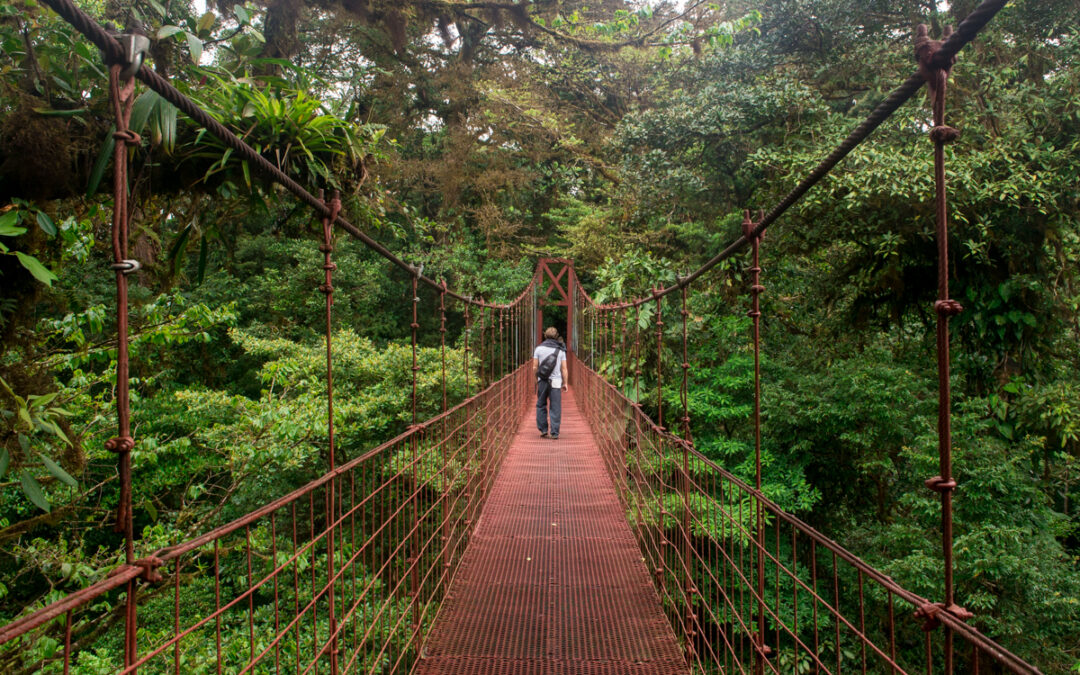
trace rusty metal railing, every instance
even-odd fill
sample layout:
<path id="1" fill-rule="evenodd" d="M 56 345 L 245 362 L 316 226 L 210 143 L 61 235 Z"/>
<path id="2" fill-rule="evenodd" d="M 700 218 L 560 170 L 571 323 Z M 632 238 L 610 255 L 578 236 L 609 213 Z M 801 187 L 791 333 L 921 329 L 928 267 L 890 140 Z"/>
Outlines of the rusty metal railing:
<path id="1" fill-rule="evenodd" d="M 937 605 L 910 592 L 798 518 L 790 515 L 761 493 L 697 451 L 691 443 L 660 427 L 617 387 L 603 379 L 579 357 L 570 366 L 580 402 L 591 425 L 666 610 L 696 672 L 753 673 L 928 673 L 944 671 L 948 659 L 957 673 L 997 672 L 1036 673 L 1036 669 L 978 632 L 972 625 L 948 612 L 929 611 Z M 941 626 L 949 629 L 954 639 L 947 642 Z"/>
<path id="2" fill-rule="evenodd" d="M 576 282 L 574 304 L 580 348 L 572 367 L 578 386 L 587 390 L 583 400 L 608 462 L 676 629 L 681 632 L 689 661 L 705 670 L 833 673 L 856 668 L 864 672 L 978 672 L 985 664 L 1023 674 L 1038 671 L 981 634 L 969 623 L 973 614 L 958 604 L 954 589 L 952 492 L 958 487 L 952 472 L 949 319 L 963 310 L 949 295 L 948 216 L 944 147 L 959 135 L 944 122 L 947 79 L 958 52 L 1007 4 L 1005 0 L 984 0 L 957 28 L 932 41 L 925 26 L 918 27 L 915 43 L 918 68 L 773 208 L 753 219 L 745 212 L 742 236 L 677 283 L 628 301 L 599 306 Z M 761 293 L 760 243 L 765 230 L 926 83 L 934 112 L 929 134 L 934 146 L 935 217 L 938 252 L 937 342 L 939 475 L 926 479 L 926 487 L 940 495 L 943 596 L 938 603 L 916 596 L 764 497 L 761 491 Z M 749 283 L 754 363 L 754 400 L 753 415 L 755 484 L 752 488 L 695 450 L 692 441 L 688 406 L 687 295 L 689 286 L 714 266 L 750 247 Z M 680 439 L 665 428 L 664 387 L 665 297 L 681 294 L 682 336 L 681 418 L 668 427 L 683 431 Z M 651 305 L 655 335 L 655 420 L 596 373 L 603 367 L 624 386 L 631 377 L 636 398 L 650 397 L 641 387 L 643 357 L 641 307 Z M 626 346 L 626 322 L 635 325 L 633 346 Z M 903 619 L 913 612 L 918 622 Z"/>
<path id="3" fill-rule="evenodd" d="M 22 649 L 63 622 L 64 645 L 52 661 L 19 664 L 25 671 L 68 672 L 73 652 L 121 642 L 128 626 L 140 642 L 124 673 L 251 672 L 409 672 L 464 550 L 500 462 L 532 392 L 530 373 L 524 365 L 456 406 L 239 519 L 129 565 L 120 565 L 109 578 L 0 629 L 0 651 Z M 154 583 L 140 588 L 128 612 L 102 634 L 93 618 L 100 600 L 118 600 L 117 594 L 141 579 Z M 155 611 L 147 613 L 143 601 L 154 597 Z M 162 595 L 172 596 L 169 612 L 163 611 Z M 326 566 L 332 551 L 334 566 Z"/>
<path id="4" fill-rule="evenodd" d="M 101 49 L 109 71 L 109 92 L 115 119 L 113 259 L 117 290 L 117 434 L 105 446 L 118 454 L 119 496 L 115 530 L 123 535 L 124 561 L 104 580 L 0 628 L 0 662 L 18 670 L 70 672 L 74 652 L 95 649 L 122 655 L 122 672 L 270 672 L 319 672 L 408 672 L 417 659 L 426 629 L 449 582 L 531 387 L 525 366 L 536 329 L 535 277 L 511 303 L 493 304 L 465 295 L 423 275 L 423 267 L 407 263 L 343 218 L 339 196 L 314 196 L 154 72 L 141 66 L 146 39 L 136 34 L 114 36 L 69 0 L 43 0 Z M 268 178 L 281 184 L 322 218 L 322 283 L 317 287 L 325 296 L 328 473 L 286 496 L 199 537 L 140 558 L 131 516 L 133 446 L 129 389 L 127 275 L 140 266 L 128 253 L 128 147 L 140 144 L 138 133 L 128 127 L 138 78 L 206 128 Z M 335 226 L 361 241 L 411 278 L 412 424 L 407 432 L 338 467 L 334 423 L 332 327 Z M 443 414 L 422 422 L 417 418 L 419 284 L 438 292 Z M 447 410 L 446 297 L 463 304 L 466 400 Z M 50 651 L 25 648 L 55 634 L 63 634 L 62 647 Z M 162 611 L 161 596 L 172 585 L 172 613 Z M 471 396 L 473 370 L 479 370 L 478 394 Z M 45 653 L 41 661 L 29 662 L 29 653 Z"/>

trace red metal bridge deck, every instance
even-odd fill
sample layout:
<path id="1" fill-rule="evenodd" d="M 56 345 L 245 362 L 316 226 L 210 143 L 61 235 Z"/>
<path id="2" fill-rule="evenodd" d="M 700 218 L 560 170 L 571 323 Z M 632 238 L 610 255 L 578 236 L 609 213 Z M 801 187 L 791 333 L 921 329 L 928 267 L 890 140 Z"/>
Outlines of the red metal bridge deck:
<path id="1" fill-rule="evenodd" d="M 447 599 L 424 648 L 418 672 L 425 675 L 442 674 L 681 674 L 689 672 L 683 654 L 662 607 L 590 430 L 570 393 L 564 396 L 562 431 L 558 440 L 541 439 L 535 427 L 532 409 L 526 414 L 505 459 Z"/>

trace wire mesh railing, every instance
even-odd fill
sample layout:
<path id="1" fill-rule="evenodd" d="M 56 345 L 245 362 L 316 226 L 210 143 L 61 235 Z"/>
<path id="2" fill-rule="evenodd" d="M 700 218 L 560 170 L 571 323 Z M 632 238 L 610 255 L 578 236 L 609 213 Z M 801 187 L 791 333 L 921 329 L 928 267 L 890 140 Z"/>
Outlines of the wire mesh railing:
<path id="1" fill-rule="evenodd" d="M 571 375 L 583 407 L 668 615 L 695 670 L 702 673 L 945 673 L 947 661 L 955 673 L 999 672 L 1036 673 L 1036 669 L 978 632 L 975 628 L 926 599 L 911 593 L 699 452 L 692 443 L 662 428 L 618 387 L 602 378 L 579 357 L 572 360 Z M 949 641 L 940 626 L 947 627 L 954 638 Z"/>
<path id="2" fill-rule="evenodd" d="M 352 460 L 299 489 L 215 530 L 116 570 L 112 577 L 0 629 L 0 650 L 20 650 L 61 624 L 65 641 L 51 660 L 17 664 L 15 672 L 69 672 L 78 651 L 119 647 L 128 629 L 138 636 L 134 658 L 119 672 L 162 673 L 219 672 L 292 672 L 409 673 L 455 571 L 509 441 L 532 391 L 527 367 L 520 367 L 469 399 Z M 116 604 L 123 616 L 99 616 L 101 604 Z M 124 593 L 136 594 L 127 613 Z M 138 579 L 155 582 L 141 590 Z"/>

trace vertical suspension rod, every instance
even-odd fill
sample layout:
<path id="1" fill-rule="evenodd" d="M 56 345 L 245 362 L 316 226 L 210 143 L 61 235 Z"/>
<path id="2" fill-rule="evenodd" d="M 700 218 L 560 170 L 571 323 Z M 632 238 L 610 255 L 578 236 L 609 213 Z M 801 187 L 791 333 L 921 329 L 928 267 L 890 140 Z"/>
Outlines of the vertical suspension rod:
<path id="1" fill-rule="evenodd" d="M 322 218 L 323 243 L 318 248 L 324 254 L 324 282 L 318 287 L 325 297 L 325 326 L 327 410 L 329 469 L 332 473 L 336 467 L 336 450 L 334 422 L 332 353 L 332 318 L 333 296 L 332 273 L 338 268 L 331 258 L 333 250 L 333 225 L 341 208 L 340 194 L 335 189 L 332 193 L 328 206 L 330 213 Z M 330 531 L 327 541 L 327 567 L 331 588 L 328 598 L 330 644 L 329 649 L 331 675 L 338 675 L 338 658 L 335 595 L 335 533 Z M 327 485 L 327 502 L 326 517 L 328 525 L 336 521 L 336 479 L 331 479 Z M 320 190 L 320 200 L 325 196 Z"/>
<path id="2" fill-rule="evenodd" d="M 747 313 L 752 319 L 754 362 L 754 409 L 753 416 L 755 459 L 755 487 L 760 494 L 762 488 L 761 453 L 761 385 L 760 352 L 760 294 L 765 290 L 760 281 L 760 265 L 759 252 L 761 235 L 752 236 L 754 224 L 747 209 L 744 213 L 743 227 L 745 236 L 750 239 L 752 255 L 751 274 L 751 310 Z M 765 626 L 764 593 L 764 522 L 761 499 L 755 499 L 756 539 L 755 587 L 757 598 L 757 624 L 755 634 L 755 673 L 764 673 L 765 661 L 768 650 L 764 643 Z"/>
<path id="3" fill-rule="evenodd" d="M 134 446 L 130 422 L 129 343 L 128 324 L 128 290 L 127 275 L 139 268 L 138 262 L 128 258 L 129 221 L 128 200 L 128 146 L 139 146 L 140 136 L 129 128 L 134 100 L 135 79 L 122 77 L 123 64 L 115 63 L 109 67 L 110 98 L 116 123 L 114 161 L 114 206 L 111 232 L 114 261 L 111 266 L 115 274 L 117 298 L 117 363 L 116 386 L 117 436 L 107 440 L 104 447 L 118 455 L 118 470 L 120 481 L 120 492 L 114 531 L 124 534 L 125 563 L 132 564 L 135 560 L 133 542 L 131 452 Z M 125 602 L 124 664 L 129 667 L 137 658 L 137 616 L 136 603 L 137 581 L 133 579 L 127 583 Z"/>
<path id="4" fill-rule="evenodd" d="M 938 416 L 939 474 L 925 481 L 926 486 L 940 495 L 941 507 L 944 595 L 940 607 L 964 620 L 971 618 L 972 614 L 956 604 L 953 574 L 953 520 L 952 497 L 957 485 L 952 473 L 950 356 L 949 320 L 963 310 L 959 302 L 949 297 L 948 218 L 945 166 L 945 146 L 957 138 L 960 132 L 945 124 L 945 99 L 948 75 L 956 57 L 942 61 L 936 56 L 944 43 L 930 39 L 927 26 L 921 25 L 916 29 L 915 48 L 920 72 L 927 81 L 933 110 L 933 126 L 929 133 L 934 145 L 935 223 L 938 254 L 937 300 L 933 304 L 937 315 L 936 340 L 939 391 L 938 402 Z M 953 631 L 947 624 L 944 628 L 944 673 L 951 675 L 954 668 Z M 934 608 L 919 609 L 921 614 L 928 614 L 928 627 L 932 624 Z M 944 38 L 948 38 L 952 31 L 946 26 Z"/>

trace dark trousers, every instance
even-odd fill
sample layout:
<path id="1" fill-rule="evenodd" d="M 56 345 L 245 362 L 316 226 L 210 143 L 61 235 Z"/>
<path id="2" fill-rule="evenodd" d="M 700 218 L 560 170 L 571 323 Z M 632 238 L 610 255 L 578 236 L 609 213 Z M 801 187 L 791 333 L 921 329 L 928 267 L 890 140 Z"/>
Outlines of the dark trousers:
<path id="1" fill-rule="evenodd" d="M 537 384 L 537 394 L 536 415 L 537 425 L 540 432 L 555 435 L 559 434 L 561 418 L 561 389 L 553 387 L 551 382 L 540 380 Z M 550 418 L 550 430 L 549 427 L 549 416 Z M 548 405 L 550 400 L 550 410 Z"/>

